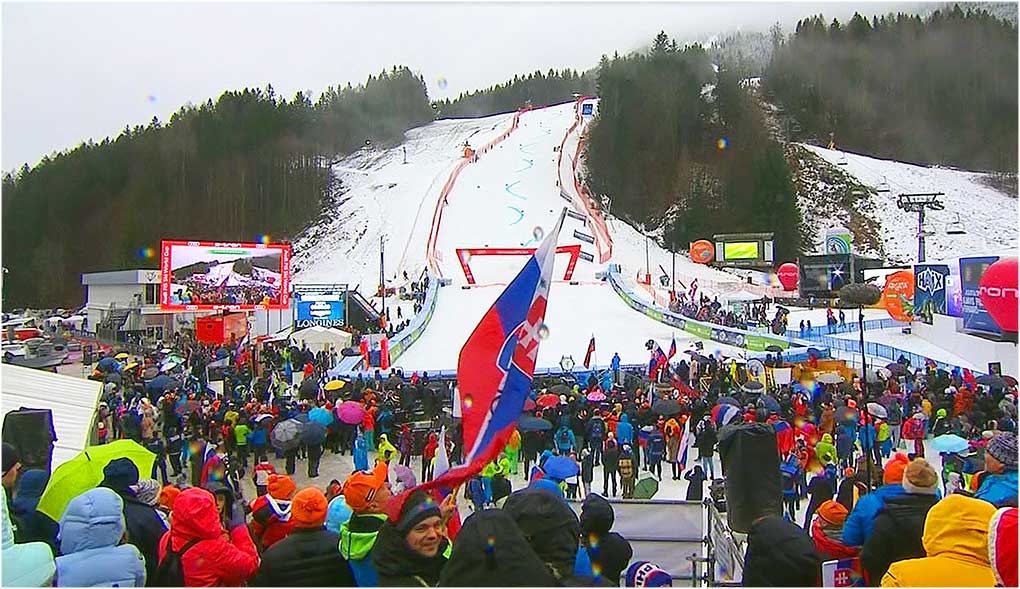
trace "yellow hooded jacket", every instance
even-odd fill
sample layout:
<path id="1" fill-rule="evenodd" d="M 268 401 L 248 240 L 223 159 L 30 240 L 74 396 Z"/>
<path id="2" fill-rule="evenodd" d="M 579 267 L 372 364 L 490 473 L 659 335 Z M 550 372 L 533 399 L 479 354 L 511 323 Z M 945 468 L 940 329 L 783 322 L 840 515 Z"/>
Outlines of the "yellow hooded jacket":
<path id="1" fill-rule="evenodd" d="M 993 587 L 996 582 L 989 562 L 987 542 L 989 521 L 997 509 L 990 503 L 960 495 L 950 495 L 936 504 L 928 513 L 925 521 L 922 543 L 928 557 L 894 562 L 880 581 L 882 587 Z"/>
<path id="2" fill-rule="evenodd" d="M 379 436 L 377 447 L 378 458 L 387 463 L 398 455 L 398 450 L 389 442 L 385 433 Z"/>

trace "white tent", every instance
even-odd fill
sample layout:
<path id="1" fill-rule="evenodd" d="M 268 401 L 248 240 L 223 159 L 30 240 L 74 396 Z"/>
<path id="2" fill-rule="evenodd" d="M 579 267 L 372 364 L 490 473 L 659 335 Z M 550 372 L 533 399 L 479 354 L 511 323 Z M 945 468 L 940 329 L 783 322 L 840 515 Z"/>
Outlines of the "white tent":
<path id="1" fill-rule="evenodd" d="M 51 410 L 56 438 L 52 459 L 53 468 L 73 458 L 86 447 L 103 386 L 101 382 L 67 376 L 39 370 L 4 364 L 0 373 L 0 385 L 2 389 L 2 409 L 4 417 L 10 412 L 23 408 Z"/>
<path id="2" fill-rule="evenodd" d="M 290 340 L 300 345 L 306 344 L 310 346 L 327 345 L 331 345 L 337 348 L 342 348 L 349 347 L 352 341 L 352 334 L 339 329 L 313 326 L 308 328 L 295 332 L 290 335 Z"/>

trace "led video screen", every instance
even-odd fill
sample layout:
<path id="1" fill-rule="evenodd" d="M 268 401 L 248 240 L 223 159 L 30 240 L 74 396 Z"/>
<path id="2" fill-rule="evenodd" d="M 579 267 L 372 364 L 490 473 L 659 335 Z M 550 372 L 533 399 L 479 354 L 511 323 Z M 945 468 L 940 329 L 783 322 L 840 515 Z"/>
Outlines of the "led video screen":
<path id="1" fill-rule="evenodd" d="M 230 310 L 285 309 L 289 307 L 290 261 L 290 245 L 254 243 L 163 241 L 161 248 L 161 282 L 160 307 L 165 310 Z"/>

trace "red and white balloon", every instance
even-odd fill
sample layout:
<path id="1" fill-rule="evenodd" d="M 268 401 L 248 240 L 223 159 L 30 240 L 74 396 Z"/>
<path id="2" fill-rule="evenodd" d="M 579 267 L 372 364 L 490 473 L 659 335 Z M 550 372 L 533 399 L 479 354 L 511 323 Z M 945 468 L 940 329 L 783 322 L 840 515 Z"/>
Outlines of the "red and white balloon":
<path id="1" fill-rule="evenodd" d="M 777 273 L 778 279 L 784 290 L 791 291 L 797 288 L 799 277 L 799 270 L 797 265 L 790 262 L 788 262 L 781 265 L 778 269 Z"/>
<path id="2" fill-rule="evenodd" d="M 989 266 L 982 276 L 979 285 L 979 294 L 981 302 L 998 326 L 1005 332 L 1018 332 L 1018 258 L 1003 258 Z"/>

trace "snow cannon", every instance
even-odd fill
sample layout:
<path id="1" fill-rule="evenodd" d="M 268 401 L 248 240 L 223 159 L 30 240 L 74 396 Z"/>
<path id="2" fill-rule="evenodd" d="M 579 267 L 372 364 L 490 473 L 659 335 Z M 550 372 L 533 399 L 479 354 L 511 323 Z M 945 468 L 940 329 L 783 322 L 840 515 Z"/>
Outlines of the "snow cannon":
<path id="1" fill-rule="evenodd" d="M 785 291 L 790 291 L 794 290 L 798 287 L 799 273 L 799 269 L 797 265 L 791 262 L 783 263 L 778 269 L 777 274 L 780 283 Z"/>
<path id="2" fill-rule="evenodd" d="M 997 325 L 1005 332 L 1018 332 L 1018 258 L 1002 258 L 989 266 L 981 277 L 979 285 L 979 298 Z"/>
<path id="3" fill-rule="evenodd" d="M 705 264 L 711 263 L 714 259 L 714 246 L 710 241 L 702 239 L 691 243 L 689 250 L 689 255 L 691 260 L 696 263 Z"/>

